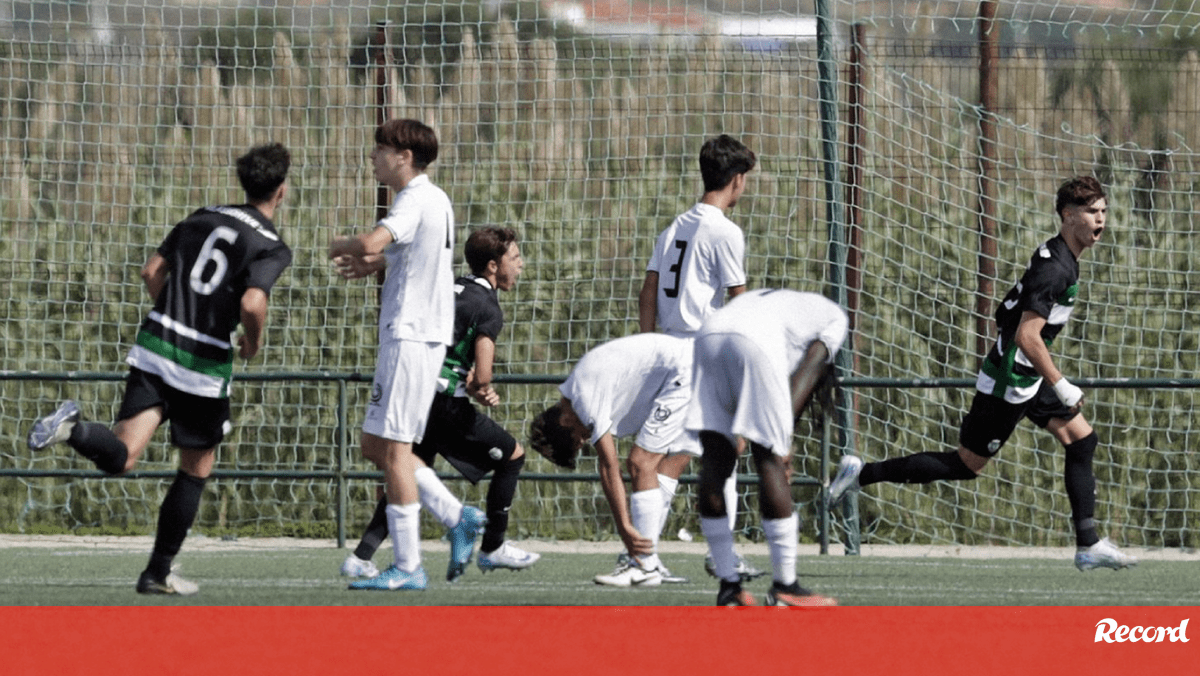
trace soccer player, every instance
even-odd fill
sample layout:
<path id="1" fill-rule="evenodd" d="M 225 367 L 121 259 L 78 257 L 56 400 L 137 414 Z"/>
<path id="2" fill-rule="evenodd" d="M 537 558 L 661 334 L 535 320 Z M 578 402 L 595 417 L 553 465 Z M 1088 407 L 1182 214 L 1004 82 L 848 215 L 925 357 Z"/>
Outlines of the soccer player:
<path id="1" fill-rule="evenodd" d="M 189 595 L 199 592 L 196 584 L 172 572 L 172 564 L 197 513 L 205 484 L 213 469 L 216 447 L 231 429 L 229 400 L 235 351 L 230 338 L 240 323 L 243 331 L 236 341 L 238 357 L 252 359 L 261 349 L 270 291 L 293 257 L 272 222 L 287 192 L 290 153 L 278 143 L 254 147 L 236 161 L 237 175 L 246 197 L 246 204 L 204 207 L 177 224 L 142 268 L 141 276 L 155 305 L 141 326 L 126 360 L 130 369 L 115 426 L 82 421 L 78 404 L 68 399 L 54 413 L 35 422 L 28 436 L 28 446 L 37 451 L 63 441 L 109 475 L 121 475 L 134 468 L 160 424 L 169 419 L 171 443 L 180 449 L 180 467 L 161 505 L 153 549 L 148 564 L 136 583 L 137 593 Z"/>
<path id="2" fill-rule="evenodd" d="M 743 589 L 722 487 L 736 467 L 739 439 L 745 439 L 758 473 L 762 525 L 769 547 L 774 579 L 765 599 L 768 605 L 801 606 L 835 606 L 837 601 L 800 587 L 796 575 L 798 523 L 790 487 L 790 450 L 795 420 L 820 388 L 832 385 L 832 361 L 847 336 L 848 316 L 837 304 L 817 294 L 774 289 L 748 291 L 708 318 L 695 338 L 691 405 L 687 413 L 686 430 L 698 432 L 702 448 L 699 493 L 701 524 L 720 584 L 716 605 L 756 605 L 755 598 Z"/>
<path id="3" fill-rule="evenodd" d="M 1095 518 L 1095 481 L 1092 464 L 1099 437 L 1081 413 L 1084 393 L 1061 374 L 1047 349 L 1062 330 L 1075 305 L 1079 286 L 1079 257 L 1098 242 L 1107 225 L 1108 201 L 1102 185 L 1092 177 L 1082 176 L 1065 181 L 1057 192 L 1055 208 L 1061 220 L 1060 233 L 1037 248 L 1019 282 L 1009 291 L 995 313 L 999 337 L 981 364 L 972 405 L 961 425 L 957 450 L 922 453 L 866 464 L 856 456 L 843 456 L 828 495 L 833 504 L 847 492 L 880 481 L 923 484 L 935 481 L 973 480 L 999 451 L 1023 417 L 1051 433 L 1065 448 L 1064 478 L 1071 509 L 1077 547 L 1074 563 L 1082 571 L 1103 567 L 1118 569 L 1137 564 L 1136 559 L 1122 552 L 1106 538 L 1097 537 Z"/>
<path id="4" fill-rule="evenodd" d="M 699 202 L 675 219 L 657 238 L 639 296 L 639 325 L 642 332 L 653 332 L 656 326 L 667 334 L 688 338 L 694 337 L 704 319 L 730 299 L 745 291 L 747 278 L 744 268 L 745 244 L 743 231 L 726 216 L 745 191 L 748 173 L 756 166 L 756 155 L 736 139 L 724 134 L 705 141 L 698 156 L 704 192 Z M 736 473 L 731 475 L 725 488 L 731 529 L 736 521 L 737 498 Z M 744 579 L 752 579 L 764 574 L 739 556 L 738 567 Z M 710 558 L 705 566 L 709 574 L 715 575 Z M 664 499 L 669 502 L 675 494 L 664 489 Z"/>
<path id="5" fill-rule="evenodd" d="M 687 582 L 671 574 L 657 557 L 657 544 L 670 502 L 663 499 L 664 489 L 672 493 L 690 459 L 700 453 L 695 436 L 684 433 L 682 423 L 691 394 L 691 341 L 657 333 L 640 333 L 601 344 L 583 356 L 560 387 L 561 401 L 536 416 L 531 425 L 531 447 L 559 466 L 573 468 L 583 443 L 590 442 L 597 452 L 602 486 L 627 553 L 613 574 L 595 576 L 595 583 L 622 587 L 659 585 L 665 582 Z M 626 460 L 633 488 L 627 504 L 615 438 L 637 435 Z"/>
<path id="6" fill-rule="evenodd" d="M 438 139 L 431 127 L 413 119 L 384 121 L 375 131 L 375 146 L 371 154 L 376 179 L 397 193 L 387 215 L 368 233 L 332 239 L 329 250 L 331 260 L 383 255 L 387 269 L 382 287 L 379 326 L 380 345 L 370 399 L 362 429 L 362 455 L 384 471 L 387 525 L 393 546 L 394 563 L 377 576 L 349 584 L 351 589 L 376 590 L 421 590 L 427 586 L 427 577 L 421 563 L 419 533 L 420 504 L 417 471 L 421 464 L 412 447 L 422 440 L 447 346 L 452 341 L 454 320 L 453 259 L 455 221 L 450 198 L 428 178 L 425 170 L 438 156 Z M 453 540 L 467 545 L 468 557 L 482 522 L 482 512 L 472 507 L 464 507 Z"/>
<path id="7" fill-rule="evenodd" d="M 460 522 L 463 504 L 447 490 L 431 468 L 436 455 L 440 453 L 472 483 L 478 483 L 486 474 L 494 472 L 487 494 L 486 525 L 483 532 L 478 563 L 481 570 L 509 569 L 516 570 L 531 567 L 541 555 L 523 550 L 506 541 L 505 536 L 519 475 L 525 462 L 524 449 L 507 431 L 471 404 L 470 397 L 488 408 L 499 404 L 500 397 L 491 386 L 497 337 L 503 327 L 504 315 L 498 301 L 498 291 L 510 291 L 515 285 L 524 265 L 515 231 L 510 228 L 484 227 L 471 232 L 464 247 L 465 258 L 472 272 L 455 280 L 455 318 L 454 341 L 443 364 L 423 440 L 413 448 L 422 465 L 415 471 L 422 504 L 450 528 Z M 372 576 L 378 573 L 370 560 L 387 534 L 386 500 L 381 498 L 360 542 L 344 562 L 340 572 L 347 577 Z M 335 260 L 343 276 L 351 279 L 371 275 L 378 269 L 377 256 L 366 260 L 346 257 Z M 466 549 L 466 558 L 451 555 L 447 578 L 452 581 L 463 574 L 472 550 Z"/>

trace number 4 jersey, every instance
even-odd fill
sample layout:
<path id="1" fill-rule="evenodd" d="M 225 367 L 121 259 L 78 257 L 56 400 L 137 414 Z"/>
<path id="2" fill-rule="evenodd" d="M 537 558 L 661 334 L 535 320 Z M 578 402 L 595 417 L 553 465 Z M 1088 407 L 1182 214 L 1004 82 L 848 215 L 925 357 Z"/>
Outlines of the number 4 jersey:
<path id="1" fill-rule="evenodd" d="M 258 288 L 267 293 L 292 259 L 292 252 L 281 239 L 271 221 L 252 206 L 209 206 L 198 210 L 173 228 L 157 251 L 167 262 L 169 272 L 165 285 L 139 331 L 135 343 L 126 360 L 129 366 L 161 376 L 165 383 L 181 391 L 210 398 L 226 398 L 229 394 L 234 353 L 232 336 L 240 321 L 241 298 L 248 288 Z"/>

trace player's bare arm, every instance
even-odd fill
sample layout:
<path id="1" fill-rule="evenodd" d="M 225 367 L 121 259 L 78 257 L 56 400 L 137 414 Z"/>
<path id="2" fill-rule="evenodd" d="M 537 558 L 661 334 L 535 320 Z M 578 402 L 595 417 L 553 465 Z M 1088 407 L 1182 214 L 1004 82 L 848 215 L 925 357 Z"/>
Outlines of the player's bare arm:
<path id="1" fill-rule="evenodd" d="M 244 359 L 251 359 L 257 354 L 261 347 L 261 339 L 266 320 L 268 304 L 267 294 L 261 289 L 252 287 L 246 289 L 241 300 L 240 314 L 243 331 L 238 338 L 239 356 Z"/>
<path id="2" fill-rule="evenodd" d="M 648 555 L 653 553 L 653 542 L 644 536 L 633 526 L 632 519 L 627 503 L 627 498 L 614 438 L 611 432 L 602 436 L 595 445 L 602 488 L 609 503 L 619 534 L 629 553 L 634 556 Z"/>
<path id="3" fill-rule="evenodd" d="M 349 256 L 361 258 L 375 254 L 379 254 L 394 240 L 391 233 L 386 227 L 378 226 L 370 232 L 358 235 L 337 237 L 330 242 L 329 257 L 335 260 L 342 256 Z"/>
<path id="4" fill-rule="evenodd" d="M 744 285 L 740 285 L 727 288 L 727 298 L 730 300 L 745 292 L 747 289 L 746 285 L 742 284 Z"/>
<path id="5" fill-rule="evenodd" d="M 1081 390 L 1067 381 L 1055 365 L 1040 333 L 1047 320 L 1031 310 L 1023 313 L 1014 338 L 1016 344 L 1040 375 L 1053 386 L 1060 399 L 1076 412 L 1083 406 L 1084 401 Z"/>
<path id="6" fill-rule="evenodd" d="M 500 404 L 500 397 L 491 386 L 493 375 L 493 370 L 495 351 L 495 343 L 489 336 L 478 336 L 474 342 L 475 362 L 474 366 L 468 375 L 466 387 L 468 394 L 483 406 L 492 407 Z"/>
<path id="7" fill-rule="evenodd" d="M 371 254 L 363 256 L 342 255 L 333 258 L 333 263 L 338 274 L 345 279 L 350 280 L 358 279 L 375 274 L 386 269 L 386 257 L 381 254 Z"/>
<path id="8" fill-rule="evenodd" d="M 639 332 L 651 332 L 655 331 L 657 312 L 657 299 L 659 276 L 656 271 L 647 271 L 642 288 L 639 294 Z"/>
<path id="9" fill-rule="evenodd" d="M 793 415 L 798 418 L 809 402 L 828 366 L 830 356 L 827 346 L 818 340 L 813 342 L 807 349 L 797 369 L 790 377 L 790 387 L 792 395 L 792 403 Z"/>
<path id="10" fill-rule="evenodd" d="M 168 261 L 160 254 L 155 252 L 148 260 L 141 270 L 141 277 L 152 300 L 156 300 L 159 294 L 165 286 L 170 270 Z"/>

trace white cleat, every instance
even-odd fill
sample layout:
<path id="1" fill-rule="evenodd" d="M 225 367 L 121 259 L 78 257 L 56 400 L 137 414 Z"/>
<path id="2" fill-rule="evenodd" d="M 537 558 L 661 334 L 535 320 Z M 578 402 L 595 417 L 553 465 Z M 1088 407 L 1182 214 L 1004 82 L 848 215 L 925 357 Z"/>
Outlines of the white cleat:
<path id="1" fill-rule="evenodd" d="M 36 421 L 30 431 L 27 438 L 27 444 L 30 450 L 43 450 L 52 445 L 66 441 L 70 436 L 72 430 L 80 418 L 80 412 L 76 403 L 71 400 L 65 400 L 53 413 Z"/>
<path id="2" fill-rule="evenodd" d="M 364 578 L 372 578 L 379 575 L 379 571 L 375 565 L 369 560 L 364 560 L 359 558 L 353 552 L 347 556 L 340 569 L 340 574 L 345 577 Z"/>
<path id="3" fill-rule="evenodd" d="M 844 455 L 839 463 L 837 472 L 829 488 L 828 502 L 829 506 L 836 505 L 846 492 L 859 490 L 858 477 L 862 470 L 864 463 L 860 457 L 852 455 Z"/>
<path id="4" fill-rule="evenodd" d="M 520 570 L 531 567 L 540 559 L 540 554 L 523 550 L 506 541 L 498 548 L 492 552 L 487 553 L 480 551 L 477 564 L 481 571 L 486 572 L 499 569 Z"/>
<path id="5" fill-rule="evenodd" d="M 1076 553 L 1074 559 L 1075 566 L 1081 571 L 1086 571 L 1098 568 L 1107 568 L 1118 570 L 1137 565 L 1138 561 L 1135 557 L 1125 554 L 1106 537 L 1089 547 L 1079 548 Z"/>
<path id="6" fill-rule="evenodd" d="M 663 578 L 658 569 L 647 570 L 642 568 L 636 562 L 631 559 L 624 566 L 619 566 L 612 574 L 594 576 L 594 583 L 602 585 L 620 587 L 645 587 L 658 586 L 663 583 Z"/>

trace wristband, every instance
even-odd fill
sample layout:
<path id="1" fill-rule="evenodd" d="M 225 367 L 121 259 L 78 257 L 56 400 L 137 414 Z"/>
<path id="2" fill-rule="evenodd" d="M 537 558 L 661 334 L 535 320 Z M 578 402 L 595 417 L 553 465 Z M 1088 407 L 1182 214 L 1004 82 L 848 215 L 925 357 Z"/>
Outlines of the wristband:
<path id="1" fill-rule="evenodd" d="M 1054 392 L 1062 403 L 1069 407 L 1074 407 L 1082 399 L 1083 393 L 1080 388 L 1072 384 L 1065 378 L 1062 378 L 1053 385 Z"/>

